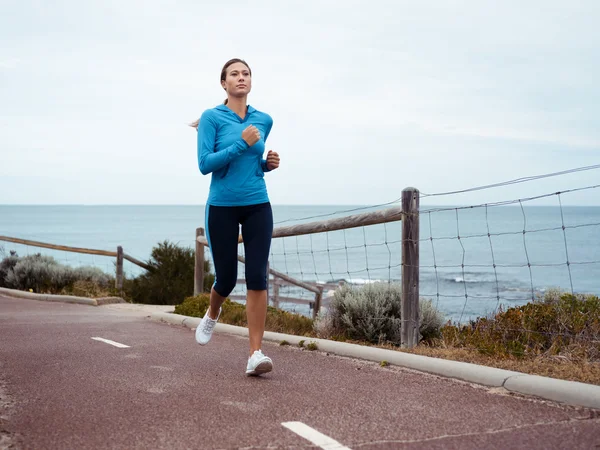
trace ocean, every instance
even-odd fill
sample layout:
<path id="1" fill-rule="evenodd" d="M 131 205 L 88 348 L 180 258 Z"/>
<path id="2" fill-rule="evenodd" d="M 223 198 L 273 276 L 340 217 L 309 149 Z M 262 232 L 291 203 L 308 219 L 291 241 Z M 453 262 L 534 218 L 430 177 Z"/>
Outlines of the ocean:
<path id="1" fill-rule="evenodd" d="M 494 312 L 500 305 L 507 307 L 525 303 L 552 288 L 600 295 L 600 207 L 542 206 L 524 204 L 468 208 L 422 207 L 420 227 L 420 296 L 432 299 L 448 319 L 461 322 Z M 64 245 L 115 251 L 120 244 L 125 252 L 141 260 L 148 260 L 153 247 L 164 240 L 193 248 L 196 227 L 204 227 L 204 205 L 170 206 L 24 206 L 0 205 L 0 235 Z M 356 285 L 378 281 L 401 281 L 401 221 L 340 231 L 272 240 L 270 267 L 300 280 L 336 283 L 342 280 Z M 345 206 L 297 206 L 273 205 L 275 227 L 366 212 L 368 208 Z M 63 262 L 75 266 L 92 265 L 112 273 L 114 269 L 113 258 L 54 251 L 0 241 L 5 251 L 15 250 L 21 255 L 39 252 L 51 255 Z M 290 287 L 281 289 L 280 295 L 310 299 L 314 295 L 299 288 Z M 307 305 L 283 304 L 286 309 L 309 314 Z M 134 276 L 142 270 L 126 261 L 125 269 L 128 276 Z M 244 266 L 239 264 L 239 278 L 243 278 Z M 234 293 L 243 293 L 245 288 L 241 284 Z"/>

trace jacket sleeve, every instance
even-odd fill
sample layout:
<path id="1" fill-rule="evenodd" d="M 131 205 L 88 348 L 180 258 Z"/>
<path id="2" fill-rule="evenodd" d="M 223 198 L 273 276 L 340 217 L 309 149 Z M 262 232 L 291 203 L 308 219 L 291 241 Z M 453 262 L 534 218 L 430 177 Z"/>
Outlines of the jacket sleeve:
<path id="1" fill-rule="evenodd" d="M 266 128 L 265 133 L 264 139 L 265 143 L 270 133 L 273 123 L 272 119 L 270 119 Z M 266 159 L 262 159 L 261 162 L 261 167 L 264 173 L 269 172 L 271 171 L 267 168 L 267 163 Z"/>
<path id="2" fill-rule="evenodd" d="M 202 114 L 198 125 L 197 142 L 198 161 L 200 172 L 205 175 L 224 167 L 237 157 L 245 152 L 249 146 L 241 137 L 232 145 L 218 152 L 215 151 L 215 143 L 217 126 L 214 120 L 207 111 Z"/>

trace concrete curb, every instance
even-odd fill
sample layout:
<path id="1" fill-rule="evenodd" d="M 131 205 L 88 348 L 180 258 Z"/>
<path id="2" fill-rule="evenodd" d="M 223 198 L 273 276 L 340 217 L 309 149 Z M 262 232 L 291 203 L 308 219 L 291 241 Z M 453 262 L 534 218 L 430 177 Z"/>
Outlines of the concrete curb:
<path id="1" fill-rule="evenodd" d="M 88 298 L 82 297 L 62 295 L 40 294 L 5 288 L 0 288 L 0 293 L 9 297 L 29 299 L 41 301 L 58 302 L 81 304 L 93 306 L 100 306 L 108 304 L 121 303 L 126 303 L 124 299 L 117 297 Z"/>
<path id="2" fill-rule="evenodd" d="M 314 338 L 310 338 L 266 331 L 264 335 L 264 340 L 279 342 L 285 340 L 291 344 L 297 344 L 302 340 L 316 343 L 319 351 L 376 362 L 386 361 L 391 364 L 433 374 L 492 387 L 502 387 L 511 392 L 528 395 L 571 405 L 600 409 L 600 386 L 533 375 L 463 362 L 442 359 L 359 345 Z M 193 329 L 197 327 L 201 319 L 170 313 L 152 313 L 150 320 L 184 326 Z M 214 331 L 241 336 L 249 336 L 247 328 L 218 323 Z"/>
<path id="3" fill-rule="evenodd" d="M 539 376 L 526 374 L 519 374 L 519 375 L 511 377 L 505 383 L 504 387 L 510 391 L 539 397 L 550 400 L 598 409 L 600 408 L 600 386 L 577 382 L 562 380 Z"/>

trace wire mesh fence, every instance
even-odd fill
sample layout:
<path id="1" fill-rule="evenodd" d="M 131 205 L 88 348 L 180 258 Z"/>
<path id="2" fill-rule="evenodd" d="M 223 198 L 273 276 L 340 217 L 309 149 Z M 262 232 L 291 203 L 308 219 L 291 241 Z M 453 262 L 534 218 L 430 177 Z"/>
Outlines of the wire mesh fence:
<path id="1" fill-rule="evenodd" d="M 570 194 L 586 190 L 597 190 L 599 186 L 593 185 L 539 196 L 486 204 L 422 209 L 420 213 L 420 297 L 433 299 L 436 306 L 452 322 L 465 323 L 478 317 L 492 316 L 501 309 L 538 300 L 554 288 L 573 294 L 581 293 L 600 294 L 600 208 L 578 206 L 570 202 Z M 402 270 L 401 249 L 401 222 L 393 222 L 336 231 L 273 239 L 269 266 L 299 280 L 327 286 L 324 305 L 339 282 L 357 285 L 377 282 L 400 283 Z M 312 292 L 294 286 L 285 288 L 287 297 L 310 300 Z M 306 305 L 285 306 L 306 314 L 310 309 Z M 324 214 L 295 220 L 301 223 L 332 215 Z M 554 206 L 548 204 L 547 199 L 555 199 Z M 293 222 L 288 219 L 279 223 Z M 397 201 L 386 205 L 392 207 Z"/>
<path id="2" fill-rule="evenodd" d="M 464 324 L 477 317 L 494 315 L 499 309 L 535 301 L 554 287 L 570 293 L 600 294 L 600 208 L 578 206 L 573 195 L 583 191 L 598 191 L 598 184 L 531 197 L 526 197 L 499 202 L 457 206 L 421 208 L 418 214 L 420 219 L 419 258 L 420 297 L 432 299 L 449 320 Z M 323 287 L 323 305 L 327 308 L 328 301 L 341 283 L 359 286 L 375 282 L 400 283 L 402 275 L 402 222 L 392 221 L 373 225 L 273 238 L 269 260 L 270 267 L 296 280 Z M 277 215 L 276 228 L 348 216 L 352 214 L 399 208 L 400 198 L 391 202 L 363 207 L 341 208 L 293 208 Z M 11 243 L 0 243 L 7 254 L 12 249 L 20 255 L 44 254 L 70 267 L 95 267 L 110 275 L 115 274 L 115 259 L 110 257 L 80 254 Z M 168 214 L 161 213 L 164 228 L 173 220 L 176 229 L 171 235 L 171 242 L 194 248 L 192 224 L 203 223 L 194 208 L 176 210 L 168 206 Z M 315 293 L 295 285 L 275 283 L 271 277 L 270 295 L 273 299 L 275 284 L 282 308 L 310 315 Z M 124 240 L 125 251 L 132 245 L 133 255 L 144 262 L 149 259 L 145 234 L 153 231 L 141 225 L 157 221 L 148 208 L 132 208 L 138 213 L 128 223 L 135 236 L 134 244 Z M 551 177 L 582 170 L 596 170 L 600 165 L 526 178 L 480 187 L 421 196 L 429 199 Z M 112 212 L 94 213 L 93 223 L 108 215 L 110 222 L 103 223 L 110 233 L 120 219 Z M 124 265 L 125 276 L 131 279 L 145 270 L 125 260 Z M 78 235 L 59 234 L 62 244 L 81 244 Z M 242 301 L 247 292 L 242 280 L 232 294 Z M 113 237 L 105 240 L 107 249 L 114 251 L 115 243 Z M 238 263 L 238 279 L 244 279 L 245 265 Z M 41 240 L 45 237 L 24 233 L 18 237 Z M 239 254 L 244 256 L 244 245 L 239 244 Z M 211 253 L 207 250 L 206 257 L 211 261 Z M 75 213 L 69 208 L 67 215 Z"/>

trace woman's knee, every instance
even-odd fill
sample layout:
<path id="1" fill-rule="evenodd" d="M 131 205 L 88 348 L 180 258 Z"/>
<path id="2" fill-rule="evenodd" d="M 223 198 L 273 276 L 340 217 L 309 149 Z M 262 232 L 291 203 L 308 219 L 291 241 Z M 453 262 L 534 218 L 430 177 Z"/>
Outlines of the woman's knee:
<path id="1" fill-rule="evenodd" d="M 214 286 L 214 290 L 222 297 L 228 297 L 234 289 L 237 283 L 236 277 L 229 277 L 223 280 L 218 278 Z"/>
<path id="2" fill-rule="evenodd" d="M 267 290 L 267 276 L 266 271 L 256 271 L 246 272 L 246 285 L 248 290 Z"/>

